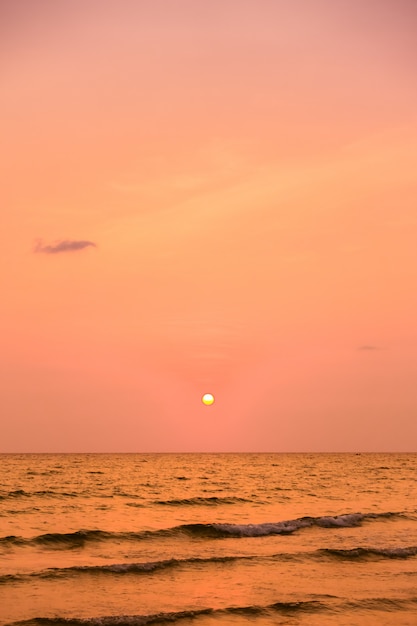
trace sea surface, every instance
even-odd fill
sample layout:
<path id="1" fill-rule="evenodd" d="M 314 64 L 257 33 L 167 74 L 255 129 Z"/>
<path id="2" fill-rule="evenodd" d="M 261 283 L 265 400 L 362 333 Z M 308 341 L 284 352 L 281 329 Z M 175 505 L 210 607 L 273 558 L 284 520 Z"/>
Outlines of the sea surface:
<path id="1" fill-rule="evenodd" d="M 0 456 L 0 625 L 51 626 L 126 626 L 167 623 L 182 626 L 276 625 L 341 626 L 369 625 L 388 626 L 417 626 L 417 454 L 4 454 Z"/>

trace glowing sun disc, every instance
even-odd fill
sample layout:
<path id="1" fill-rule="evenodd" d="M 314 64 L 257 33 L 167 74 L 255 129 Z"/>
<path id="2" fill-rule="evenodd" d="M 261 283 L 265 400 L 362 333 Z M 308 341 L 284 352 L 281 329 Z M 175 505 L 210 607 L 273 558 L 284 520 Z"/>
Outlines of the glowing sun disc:
<path id="1" fill-rule="evenodd" d="M 202 403 L 208 406 L 214 403 L 214 397 L 211 393 L 207 393 L 202 396 Z"/>

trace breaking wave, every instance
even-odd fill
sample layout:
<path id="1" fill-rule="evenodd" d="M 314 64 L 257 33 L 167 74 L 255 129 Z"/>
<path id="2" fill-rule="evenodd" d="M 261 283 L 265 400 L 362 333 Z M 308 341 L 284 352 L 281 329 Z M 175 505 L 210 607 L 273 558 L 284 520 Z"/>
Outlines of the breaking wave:
<path id="1" fill-rule="evenodd" d="M 406 514 L 389 512 L 380 514 L 368 513 L 352 513 L 333 516 L 304 517 L 291 520 L 272 523 L 246 524 L 214 523 L 202 523 L 184 524 L 165 529 L 151 530 L 132 532 L 111 532 L 99 530 L 80 530 L 70 533 L 48 533 L 29 538 L 25 538 L 13 535 L 0 538 L 0 544 L 11 546 L 28 545 L 40 545 L 49 548 L 69 549 L 82 547 L 88 543 L 92 542 L 118 540 L 131 541 L 137 541 L 155 538 L 179 536 L 191 536 L 195 538 L 208 538 L 217 539 L 259 537 L 275 535 L 288 535 L 307 528 L 316 527 L 328 529 L 359 527 L 364 521 L 377 520 L 399 517 L 405 518 Z"/>

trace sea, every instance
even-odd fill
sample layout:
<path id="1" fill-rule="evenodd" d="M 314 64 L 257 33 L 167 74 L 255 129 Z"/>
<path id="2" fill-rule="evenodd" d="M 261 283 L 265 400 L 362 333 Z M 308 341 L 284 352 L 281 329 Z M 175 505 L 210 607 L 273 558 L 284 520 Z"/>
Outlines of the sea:
<path id="1" fill-rule="evenodd" d="M 257 454 L 0 454 L 0 625 L 12 626 L 123 626 L 167 624 L 182 626 L 290 625 L 327 626 L 417 626 L 417 454 Z"/>

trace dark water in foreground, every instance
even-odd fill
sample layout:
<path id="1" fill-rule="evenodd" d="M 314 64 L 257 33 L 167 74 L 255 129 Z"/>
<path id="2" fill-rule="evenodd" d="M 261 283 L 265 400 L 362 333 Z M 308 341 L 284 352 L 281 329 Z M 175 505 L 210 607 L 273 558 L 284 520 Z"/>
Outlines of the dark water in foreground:
<path id="1" fill-rule="evenodd" d="M 260 454 L 0 455 L 0 624 L 100 626 L 171 623 L 196 626 L 250 624 L 265 625 L 352 626 L 356 625 L 417 626 L 417 454 Z"/>

